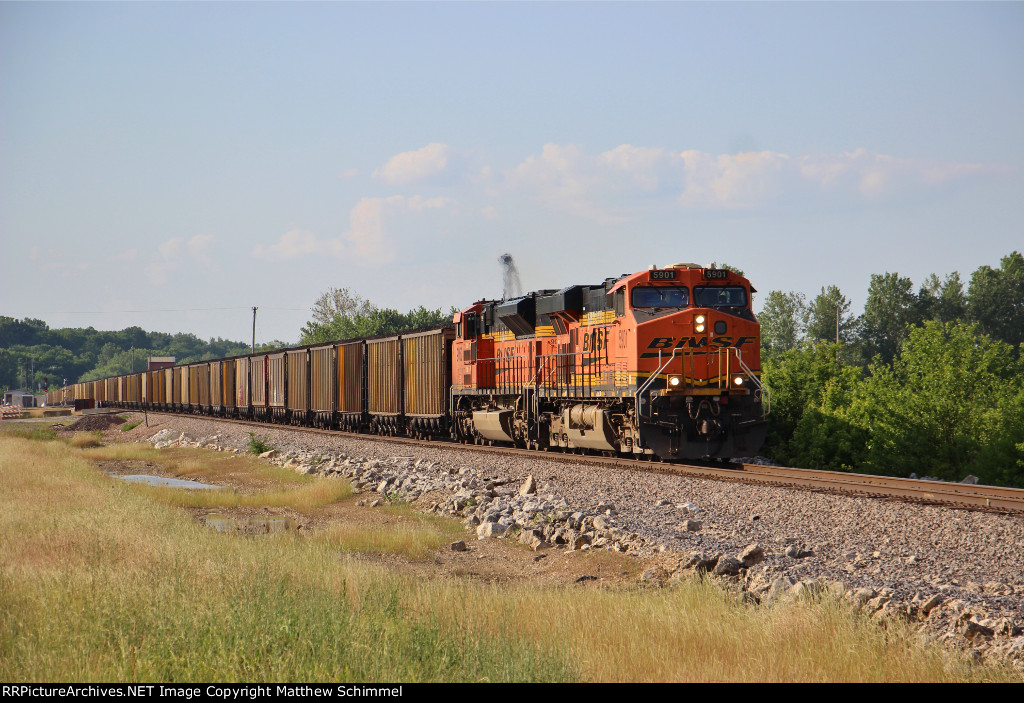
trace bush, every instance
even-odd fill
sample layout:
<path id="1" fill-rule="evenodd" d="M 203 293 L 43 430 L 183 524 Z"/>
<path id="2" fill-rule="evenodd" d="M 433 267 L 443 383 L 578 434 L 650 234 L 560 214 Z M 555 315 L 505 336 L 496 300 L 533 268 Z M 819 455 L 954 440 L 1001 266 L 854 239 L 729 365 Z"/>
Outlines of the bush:
<path id="1" fill-rule="evenodd" d="M 251 454 L 258 455 L 274 449 L 274 447 L 267 441 L 266 437 L 258 437 L 254 432 L 248 432 L 248 452 Z"/>

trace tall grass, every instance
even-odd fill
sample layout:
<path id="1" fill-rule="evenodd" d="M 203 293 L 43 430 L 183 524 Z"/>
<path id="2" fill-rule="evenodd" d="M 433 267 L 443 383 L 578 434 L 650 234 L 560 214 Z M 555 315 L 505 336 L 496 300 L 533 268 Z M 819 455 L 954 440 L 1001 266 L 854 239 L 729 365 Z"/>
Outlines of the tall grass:
<path id="1" fill-rule="evenodd" d="M 381 553 L 399 554 L 411 559 L 424 559 L 441 547 L 465 535 L 462 527 L 457 523 L 430 515 L 418 513 L 405 504 L 379 508 L 383 512 L 398 516 L 404 521 L 399 524 L 367 526 L 342 523 L 332 525 L 315 536 L 318 541 L 342 551 L 368 554 Z"/>
<path id="2" fill-rule="evenodd" d="M 462 580 L 412 578 L 344 555 L 341 537 L 302 538 L 288 533 L 247 540 L 203 528 L 181 511 L 96 471 L 90 460 L 97 451 L 0 437 L 0 680 L 350 681 L 765 680 L 1011 680 L 1008 670 L 974 666 L 917 643 L 908 631 L 896 627 L 883 631 L 838 604 L 822 602 L 769 609 L 749 608 L 712 585 L 697 581 L 673 590 L 643 591 L 541 587 L 527 584 L 486 586 Z"/>
<path id="3" fill-rule="evenodd" d="M 154 503 L 129 485 L 110 481 L 67 445 L 0 440 L 0 681 L 170 680 L 337 681 L 560 679 L 568 676 L 560 662 L 546 661 L 532 644 L 446 633 L 433 618 L 411 618 L 400 602 L 411 582 L 371 566 L 344 561 L 331 546 L 285 534 L 254 540 L 240 539 L 203 528 L 175 509 Z"/>
<path id="4" fill-rule="evenodd" d="M 315 477 L 265 463 L 247 455 L 215 452 L 189 448 L 168 448 L 157 450 L 147 444 L 114 444 L 85 452 L 85 457 L 98 461 L 145 462 L 159 465 L 163 471 L 179 478 L 217 480 L 243 478 L 249 483 L 254 482 L 276 487 L 280 484 L 305 484 L 315 481 Z"/>
<path id="5" fill-rule="evenodd" d="M 86 433 L 76 433 L 70 440 L 71 445 L 77 448 L 92 448 L 102 446 L 102 432 L 96 431 Z"/>

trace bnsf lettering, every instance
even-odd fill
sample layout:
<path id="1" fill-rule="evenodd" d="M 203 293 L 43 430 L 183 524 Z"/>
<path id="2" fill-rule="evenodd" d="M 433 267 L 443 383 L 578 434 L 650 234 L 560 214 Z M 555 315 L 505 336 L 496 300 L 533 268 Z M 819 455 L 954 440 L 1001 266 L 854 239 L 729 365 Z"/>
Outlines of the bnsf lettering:
<path id="1" fill-rule="evenodd" d="M 731 336 L 721 336 L 712 338 L 711 343 L 718 348 L 737 347 L 741 347 L 757 340 L 757 337 L 750 337 L 744 336 L 737 339 L 735 343 L 733 341 Z"/>
<path id="2" fill-rule="evenodd" d="M 600 351 L 605 348 L 608 333 L 607 329 L 595 330 L 589 334 L 583 334 L 583 340 L 582 351 Z"/>
<path id="3" fill-rule="evenodd" d="M 677 340 L 672 337 L 659 337 L 653 339 L 648 345 L 647 349 L 695 348 L 703 348 L 708 346 L 708 339 L 703 337 L 683 337 Z M 732 336 L 720 336 L 711 338 L 710 342 L 712 346 L 719 348 L 740 347 L 756 342 L 758 338 L 754 336 L 741 336 L 734 342 Z"/>

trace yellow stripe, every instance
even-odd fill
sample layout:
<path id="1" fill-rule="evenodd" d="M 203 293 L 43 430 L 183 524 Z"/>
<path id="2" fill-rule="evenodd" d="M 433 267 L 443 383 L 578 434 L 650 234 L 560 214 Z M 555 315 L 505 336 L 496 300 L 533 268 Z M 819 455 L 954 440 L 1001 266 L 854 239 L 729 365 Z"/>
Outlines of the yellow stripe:
<path id="1" fill-rule="evenodd" d="M 615 316 L 614 310 L 598 311 L 585 313 L 580 323 L 581 326 L 591 326 L 609 324 L 614 322 Z"/>

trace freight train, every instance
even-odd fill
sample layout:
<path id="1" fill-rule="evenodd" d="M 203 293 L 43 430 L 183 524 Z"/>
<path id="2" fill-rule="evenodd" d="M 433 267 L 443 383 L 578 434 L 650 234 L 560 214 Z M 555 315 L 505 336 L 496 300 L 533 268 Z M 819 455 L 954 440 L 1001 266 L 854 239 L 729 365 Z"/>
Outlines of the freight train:
<path id="1" fill-rule="evenodd" d="M 677 263 L 607 280 L 600 284 L 537 291 L 509 300 L 482 300 L 454 314 L 452 323 L 437 328 L 366 339 L 347 340 L 188 364 L 77 384 L 50 391 L 50 405 L 88 398 L 101 406 L 197 414 L 421 438 L 447 438 L 464 443 L 513 445 L 530 449 L 603 453 L 669 461 L 730 458 L 755 454 L 764 442 L 770 397 L 760 378 L 760 328 L 750 306 L 753 289 L 747 279 L 730 270 Z"/>

